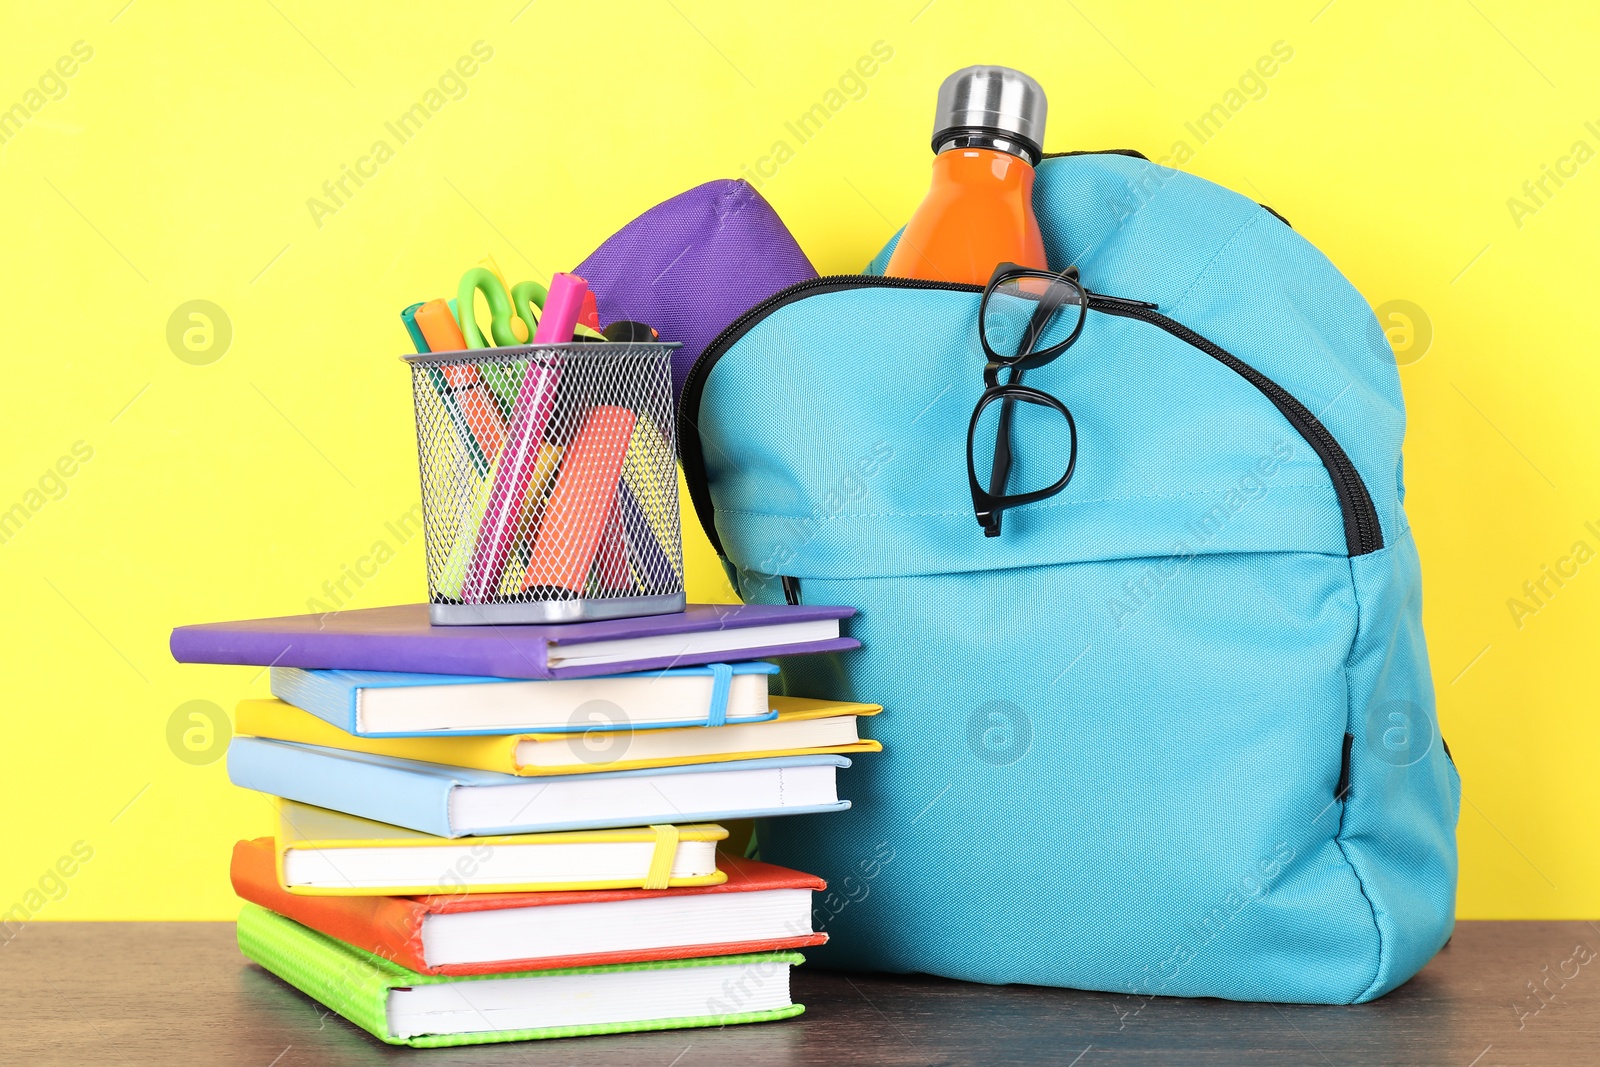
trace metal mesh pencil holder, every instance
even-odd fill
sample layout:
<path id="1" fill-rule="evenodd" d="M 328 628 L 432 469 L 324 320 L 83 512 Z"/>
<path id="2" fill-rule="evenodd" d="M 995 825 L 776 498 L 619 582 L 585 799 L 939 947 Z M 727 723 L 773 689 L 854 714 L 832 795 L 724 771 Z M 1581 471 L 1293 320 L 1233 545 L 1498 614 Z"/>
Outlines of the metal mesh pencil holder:
<path id="1" fill-rule="evenodd" d="M 423 505 L 431 622 L 437 625 L 545 623 L 664 614 L 683 610 L 685 602 L 670 354 L 676 343 L 577 343 L 509 347 L 403 357 L 411 367 Z"/>

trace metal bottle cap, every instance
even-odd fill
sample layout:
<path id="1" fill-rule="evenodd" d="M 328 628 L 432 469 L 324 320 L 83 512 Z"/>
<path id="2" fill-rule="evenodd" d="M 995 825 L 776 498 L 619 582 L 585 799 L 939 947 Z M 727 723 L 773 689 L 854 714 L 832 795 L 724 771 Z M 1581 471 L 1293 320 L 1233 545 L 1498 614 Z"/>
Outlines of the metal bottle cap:
<path id="1" fill-rule="evenodd" d="M 1042 153 L 1047 104 L 1045 93 L 1037 81 L 1022 72 L 1002 66 L 980 65 L 961 69 L 944 80 L 938 92 L 933 144 L 936 153 L 974 134 L 980 135 L 978 141 L 1024 157 L 1036 164 Z"/>

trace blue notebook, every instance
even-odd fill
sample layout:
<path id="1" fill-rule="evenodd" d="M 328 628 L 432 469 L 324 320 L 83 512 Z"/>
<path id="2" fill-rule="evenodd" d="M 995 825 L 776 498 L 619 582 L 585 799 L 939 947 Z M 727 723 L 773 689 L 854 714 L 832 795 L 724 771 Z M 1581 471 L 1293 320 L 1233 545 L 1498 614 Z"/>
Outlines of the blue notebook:
<path id="1" fill-rule="evenodd" d="M 760 722 L 776 717 L 768 699 L 768 676 L 778 673 L 778 666 L 764 662 L 744 662 L 559 680 L 526 680 L 484 676 L 273 667 L 271 671 L 272 694 L 358 737 L 395 737 L 641 729 Z"/>
<path id="2" fill-rule="evenodd" d="M 442 837 L 511 834 L 700 822 L 845 810 L 851 805 L 837 797 L 836 770 L 851 765 L 849 758 L 833 755 L 798 756 L 615 772 L 599 772 L 531 778 L 251 737 L 233 740 L 227 755 L 229 777 L 234 784 L 305 803 Z"/>

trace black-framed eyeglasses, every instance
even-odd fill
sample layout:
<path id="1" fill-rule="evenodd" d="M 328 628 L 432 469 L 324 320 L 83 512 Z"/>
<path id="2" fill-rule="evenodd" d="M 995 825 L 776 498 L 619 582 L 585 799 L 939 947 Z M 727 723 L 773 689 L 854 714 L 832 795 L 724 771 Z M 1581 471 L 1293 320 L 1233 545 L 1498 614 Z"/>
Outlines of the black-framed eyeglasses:
<path id="1" fill-rule="evenodd" d="M 1078 339 L 1084 327 L 1088 301 L 1074 267 L 1058 273 L 1003 262 L 996 268 L 984 290 L 979 310 L 979 337 L 987 359 L 983 373 L 985 387 L 971 415 L 967 443 L 967 462 L 974 513 L 986 536 L 999 536 L 1003 510 L 1043 500 L 1058 493 L 1069 483 L 1075 467 L 1077 444 L 1075 421 L 1065 404 L 1047 392 L 1022 384 L 1023 371 L 1048 365 Z M 1027 456 L 1024 481 L 1034 485 L 1059 468 L 1063 473 L 1053 482 L 1033 490 L 1007 492 L 1016 460 L 1012 448 L 1013 424 L 1019 402 L 1043 409 L 1045 421 L 1054 413 L 1064 425 L 1067 443 L 1063 464 L 1061 454 Z M 979 481 L 975 442 L 980 439 L 979 426 L 994 403 L 1000 403 L 995 422 L 995 442 L 987 485 Z M 1065 328 L 1063 338 L 1041 348 L 1046 336 L 1060 336 Z M 1000 380 L 1001 371 L 1011 371 L 1004 385 Z"/>

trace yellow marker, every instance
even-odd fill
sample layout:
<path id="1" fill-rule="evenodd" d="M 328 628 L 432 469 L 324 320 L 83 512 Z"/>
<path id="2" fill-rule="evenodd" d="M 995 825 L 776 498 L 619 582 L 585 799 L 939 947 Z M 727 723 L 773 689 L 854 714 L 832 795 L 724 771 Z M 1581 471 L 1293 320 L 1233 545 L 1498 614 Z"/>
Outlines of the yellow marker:
<path id="1" fill-rule="evenodd" d="M 516 539 L 502 574 L 497 593 L 503 596 L 512 596 L 521 593 L 539 516 L 544 505 L 562 454 L 560 447 L 544 442 L 536 459 L 528 493 L 525 499 Z"/>

